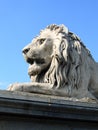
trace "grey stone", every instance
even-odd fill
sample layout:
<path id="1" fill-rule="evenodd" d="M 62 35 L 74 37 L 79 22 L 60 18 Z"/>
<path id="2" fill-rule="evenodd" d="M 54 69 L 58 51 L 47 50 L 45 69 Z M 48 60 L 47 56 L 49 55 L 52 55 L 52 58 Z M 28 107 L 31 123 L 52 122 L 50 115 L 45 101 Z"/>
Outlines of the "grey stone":
<path id="1" fill-rule="evenodd" d="M 65 98 L 57 96 L 53 96 L 38 94 L 33 94 L 22 92 L 16 92 L 0 91 L 0 130 L 66 130 L 98 130 L 98 105 L 95 103 L 82 102 L 78 101 L 74 101 L 66 100 Z"/>
<path id="2" fill-rule="evenodd" d="M 84 98 L 88 100 L 96 100 L 98 97 L 98 63 L 94 61 L 94 60 L 91 55 L 90 52 L 85 46 L 78 36 L 68 30 L 68 28 L 63 25 L 54 25 L 54 24 L 47 27 L 43 30 L 40 33 L 40 35 L 33 39 L 32 42 L 23 49 L 23 54 L 25 59 L 29 64 L 28 73 L 30 77 L 32 82 L 28 83 L 15 83 L 9 86 L 8 90 L 11 91 L 21 91 L 34 93 L 38 93 L 52 95 L 56 95 L 64 97 L 67 97 L 76 98 L 82 101 L 83 97 Z"/>

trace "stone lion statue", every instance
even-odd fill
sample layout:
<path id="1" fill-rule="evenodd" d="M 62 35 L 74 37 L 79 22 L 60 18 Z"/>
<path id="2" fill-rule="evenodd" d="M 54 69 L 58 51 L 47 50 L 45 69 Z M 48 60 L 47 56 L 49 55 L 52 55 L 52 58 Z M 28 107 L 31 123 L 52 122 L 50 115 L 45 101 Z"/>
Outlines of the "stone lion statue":
<path id="1" fill-rule="evenodd" d="M 50 25 L 40 32 L 39 36 L 35 37 L 30 44 L 27 45 L 23 50 L 23 54 L 25 59 L 29 64 L 28 73 L 30 77 L 32 82 L 28 83 L 15 83 L 9 86 L 8 90 L 13 91 L 21 91 L 35 93 L 51 94 L 56 95 L 67 97 L 84 98 L 82 97 L 94 98 L 98 98 L 98 65 L 94 60 L 91 55 L 90 52 L 76 35 L 68 30 L 68 28 L 63 25 L 57 25 L 53 24 L 51 25 Z"/>

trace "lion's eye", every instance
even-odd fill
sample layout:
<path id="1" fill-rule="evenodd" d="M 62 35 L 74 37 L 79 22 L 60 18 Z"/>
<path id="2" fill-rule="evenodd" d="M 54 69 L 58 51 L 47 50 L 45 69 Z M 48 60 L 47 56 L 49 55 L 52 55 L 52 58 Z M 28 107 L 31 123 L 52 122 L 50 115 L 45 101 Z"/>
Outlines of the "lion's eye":
<path id="1" fill-rule="evenodd" d="M 40 39 L 40 44 L 44 44 L 42 43 L 47 39 L 44 38 L 42 39 Z"/>

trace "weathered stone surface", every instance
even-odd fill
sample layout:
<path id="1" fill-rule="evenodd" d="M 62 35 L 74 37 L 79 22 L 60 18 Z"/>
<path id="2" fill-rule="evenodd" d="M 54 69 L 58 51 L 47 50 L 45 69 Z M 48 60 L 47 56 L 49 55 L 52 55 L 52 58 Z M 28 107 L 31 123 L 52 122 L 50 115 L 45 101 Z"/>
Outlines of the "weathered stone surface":
<path id="1" fill-rule="evenodd" d="M 28 71 L 28 73 L 32 81 L 31 83 L 20 83 L 12 84 L 9 88 L 8 90 L 13 91 L 20 91 L 31 92 L 42 93 L 46 94 L 57 95 L 65 97 L 73 97 L 78 99 L 83 98 L 89 98 L 93 99 L 98 98 L 98 63 L 95 62 L 91 55 L 89 51 L 77 36 L 73 33 L 68 30 L 68 28 L 63 25 L 50 25 L 40 33 L 40 35 L 32 40 L 32 42 L 23 49 L 23 53 L 26 60 L 30 65 Z"/>
<path id="2" fill-rule="evenodd" d="M 98 106 L 96 103 L 92 103 L 75 101 L 70 101 L 65 99 L 65 98 L 57 96 L 50 96 L 38 94 L 33 94 L 20 92 L 16 92 L 0 91 L 0 130 L 51 130 L 77 130 L 98 130 Z"/>

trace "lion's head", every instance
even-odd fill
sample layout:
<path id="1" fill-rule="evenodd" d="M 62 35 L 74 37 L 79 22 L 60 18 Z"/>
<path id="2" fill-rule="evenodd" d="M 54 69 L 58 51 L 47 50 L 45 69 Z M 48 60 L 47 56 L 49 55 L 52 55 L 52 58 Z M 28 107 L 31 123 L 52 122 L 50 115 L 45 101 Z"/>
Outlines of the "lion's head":
<path id="1" fill-rule="evenodd" d="M 52 85 L 56 88 L 62 88 L 68 86 L 68 93 L 69 91 L 69 94 L 73 87 L 74 88 L 76 89 L 81 86 L 80 85 L 82 81 L 81 80 L 82 76 L 83 66 L 84 62 L 87 69 L 88 63 L 91 59 L 92 63 L 94 61 L 89 51 L 88 50 L 77 36 L 73 33 L 68 31 L 68 28 L 63 25 L 61 25 L 59 26 L 54 24 L 47 27 L 43 30 L 40 33 L 40 35 L 33 39 L 32 42 L 23 49 L 23 53 L 26 60 L 30 65 L 28 70 L 28 74 L 30 75 L 32 81 L 36 82 L 40 82 L 54 84 Z"/>

